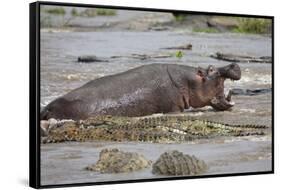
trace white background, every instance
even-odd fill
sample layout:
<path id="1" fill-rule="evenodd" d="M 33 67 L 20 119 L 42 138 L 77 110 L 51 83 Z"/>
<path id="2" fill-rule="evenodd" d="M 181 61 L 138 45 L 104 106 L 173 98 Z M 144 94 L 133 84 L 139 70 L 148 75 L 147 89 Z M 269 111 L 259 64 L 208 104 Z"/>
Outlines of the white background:
<path id="1" fill-rule="evenodd" d="M 1 49 L 0 54 L 0 138 L 0 189 L 28 189 L 28 129 L 29 84 L 29 32 L 29 1 L 17 0 L 1 0 L 0 45 Z M 280 43 L 281 27 L 280 29 L 281 10 L 277 0 L 196 0 L 141 0 L 80 0 L 78 1 L 68 0 L 72 2 L 95 4 L 159 8 L 219 12 L 250 14 L 269 15 L 275 16 L 275 71 L 276 75 L 275 82 L 275 107 L 280 106 L 280 87 L 279 83 L 281 75 L 277 72 L 280 72 Z M 125 189 L 129 190 L 150 189 L 214 189 L 218 190 L 223 189 L 234 190 L 243 189 L 267 189 L 277 187 L 281 180 L 279 160 L 280 158 L 280 146 L 279 131 L 280 118 L 275 117 L 275 145 L 277 148 L 275 150 L 275 174 L 266 175 L 201 179 L 142 183 L 81 187 L 71 188 L 74 189 L 96 189 L 101 190 L 110 189 Z M 277 114 L 280 108 L 275 110 Z"/>

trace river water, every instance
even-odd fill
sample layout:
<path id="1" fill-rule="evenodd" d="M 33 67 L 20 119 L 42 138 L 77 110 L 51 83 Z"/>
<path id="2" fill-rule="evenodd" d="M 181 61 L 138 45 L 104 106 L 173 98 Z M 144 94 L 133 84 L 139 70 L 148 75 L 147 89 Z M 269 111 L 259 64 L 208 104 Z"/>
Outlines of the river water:
<path id="1" fill-rule="evenodd" d="M 51 101 L 60 96 L 76 88 L 81 86 L 89 81 L 100 77 L 117 73 L 124 71 L 143 65 L 154 63 L 164 64 L 169 63 L 206 67 L 211 64 L 219 67 L 230 63 L 221 61 L 208 57 L 212 54 L 219 52 L 257 56 L 271 56 L 271 38 L 267 37 L 251 35 L 245 35 L 221 33 L 217 34 L 170 32 L 152 32 L 113 31 L 115 32 L 66 32 L 52 33 L 42 32 L 41 37 L 41 107 L 45 106 Z M 271 88 L 271 64 L 241 63 L 242 75 L 241 80 L 233 82 L 227 80 L 225 83 L 225 89 L 238 88 L 244 89 Z M 270 125 L 271 113 L 271 93 L 255 96 L 236 96 L 232 99 L 237 103 L 232 112 L 239 112 L 243 117 L 245 112 L 251 115 L 256 115 L 257 119 L 262 118 L 258 123 L 268 120 L 267 124 Z M 174 55 L 177 50 L 167 50 L 162 48 L 181 45 L 189 43 L 193 45 L 192 50 L 183 51 L 183 57 L 179 59 L 174 56 L 167 58 L 158 58 L 142 60 L 130 57 L 131 54 L 142 54 L 153 55 L 157 54 Z M 84 55 L 94 55 L 101 59 L 106 60 L 105 62 L 88 63 L 81 63 L 77 62 L 77 57 Z M 113 56 L 123 56 L 118 58 L 110 58 Z M 207 114 L 208 108 L 202 110 Z"/>
<path id="2" fill-rule="evenodd" d="M 206 67 L 211 64 L 219 67 L 230 63 L 211 58 L 210 55 L 218 52 L 257 56 L 271 56 L 271 38 L 266 36 L 225 33 L 208 34 L 204 33 L 194 33 L 186 31 L 112 31 L 74 32 L 70 31 L 50 32 L 41 31 L 41 109 L 56 98 L 82 85 L 91 80 L 120 72 L 143 65 L 154 63 L 166 64 L 167 63 Z M 219 140 L 200 141 L 191 143 L 174 144 L 124 143 L 116 143 L 102 142 L 47 144 L 41 145 L 41 177 L 43 185 L 73 183 L 135 179 L 159 177 L 151 175 L 151 168 L 131 174 L 100 174 L 83 170 L 84 167 L 97 161 L 99 152 L 103 148 L 113 147 L 128 151 L 139 152 L 154 161 L 165 151 L 175 149 L 189 154 L 193 154 L 203 159 L 211 166 L 207 174 L 235 173 L 271 170 L 271 133 L 263 137 L 227 138 Z M 272 92 L 254 96 L 237 95 L 232 98 L 236 104 L 232 111 L 220 112 L 215 112 L 209 107 L 193 110 L 187 110 L 184 114 L 195 115 L 217 121 L 240 123 L 250 123 L 272 125 Z M 234 82 L 228 81 L 224 82 L 226 90 L 233 88 L 249 89 L 264 88 L 268 89 L 272 88 L 271 64 L 261 63 L 239 63 L 242 70 L 242 79 Z M 192 50 L 184 50 L 182 58 L 174 57 L 176 50 L 168 50 L 163 48 L 189 44 L 190 42 L 193 46 Z M 77 63 L 77 57 L 83 55 L 93 55 L 107 61 L 91 63 Z M 153 55 L 157 54 L 174 55 L 166 58 L 137 59 L 129 56 L 133 54 L 142 54 Z"/>

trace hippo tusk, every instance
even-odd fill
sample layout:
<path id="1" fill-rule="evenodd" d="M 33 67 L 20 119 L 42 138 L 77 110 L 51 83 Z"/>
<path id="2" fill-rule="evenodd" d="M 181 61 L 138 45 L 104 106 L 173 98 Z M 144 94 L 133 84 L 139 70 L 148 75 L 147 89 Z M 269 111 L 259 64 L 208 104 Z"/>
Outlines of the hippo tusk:
<path id="1" fill-rule="evenodd" d="M 234 91 L 230 90 L 229 89 L 228 94 L 226 97 L 226 99 L 228 102 L 232 102 L 231 101 L 232 92 Z"/>

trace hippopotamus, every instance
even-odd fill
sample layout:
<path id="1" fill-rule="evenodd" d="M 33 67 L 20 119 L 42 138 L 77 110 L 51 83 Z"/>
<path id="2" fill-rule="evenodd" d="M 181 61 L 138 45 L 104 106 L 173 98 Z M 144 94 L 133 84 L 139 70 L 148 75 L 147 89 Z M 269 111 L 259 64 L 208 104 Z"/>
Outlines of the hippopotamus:
<path id="1" fill-rule="evenodd" d="M 156 113 L 183 112 L 187 108 L 198 108 L 206 106 L 211 106 L 216 110 L 228 110 L 235 104 L 230 101 L 232 94 L 224 95 L 224 83 L 225 79 L 238 80 L 241 78 L 241 71 L 238 64 L 233 63 L 229 65 L 217 68 L 211 65 L 206 69 L 199 67 L 193 67 L 184 65 L 172 64 L 153 64 L 141 66 L 118 74 L 107 76 L 93 80 L 78 88 L 73 90 L 49 103 L 43 110 L 40 117 L 45 120 L 50 118 L 61 119 L 72 119 L 74 120 L 85 119 L 92 116 L 101 115 L 130 116 L 128 117 L 150 115 Z"/>

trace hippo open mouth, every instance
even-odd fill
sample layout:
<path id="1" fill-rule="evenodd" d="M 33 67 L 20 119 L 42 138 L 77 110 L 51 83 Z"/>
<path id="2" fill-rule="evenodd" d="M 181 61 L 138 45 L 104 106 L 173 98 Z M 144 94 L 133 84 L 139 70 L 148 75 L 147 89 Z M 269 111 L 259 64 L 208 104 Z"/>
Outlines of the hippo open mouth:
<path id="1" fill-rule="evenodd" d="M 226 79 L 235 80 L 240 80 L 241 76 L 241 70 L 238 64 L 234 63 L 233 64 L 227 65 L 228 66 L 218 68 L 218 72 L 220 76 L 219 83 L 218 88 L 219 86 L 219 90 L 217 94 L 211 101 L 210 105 L 215 109 L 221 111 L 227 110 L 234 106 L 235 103 L 231 101 L 232 92 L 230 89 L 226 96 L 224 93 L 224 82 Z"/>

